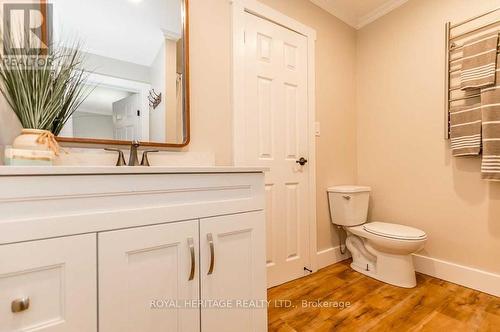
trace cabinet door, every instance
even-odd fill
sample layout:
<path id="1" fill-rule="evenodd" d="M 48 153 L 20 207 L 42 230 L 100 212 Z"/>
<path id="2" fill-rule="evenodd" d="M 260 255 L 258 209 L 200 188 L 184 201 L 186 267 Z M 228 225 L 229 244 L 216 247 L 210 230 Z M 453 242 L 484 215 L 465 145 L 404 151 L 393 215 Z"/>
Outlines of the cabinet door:
<path id="1" fill-rule="evenodd" d="M 29 242 L 0 246 L 0 332 L 22 331 L 60 332 L 97 331 L 96 246 L 96 235 L 92 234 Z"/>
<path id="2" fill-rule="evenodd" d="M 199 298 L 198 239 L 198 220 L 100 233 L 98 234 L 99 252 L 99 332 L 180 331 L 192 332 L 199 330 L 199 308 L 189 309 L 191 299 L 196 302 Z"/>
<path id="3" fill-rule="evenodd" d="M 201 262 L 201 298 L 204 304 L 217 304 L 212 307 L 203 307 L 201 313 L 201 326 L 203 332 L 267 331 L 266 286 L 266 276 L 264 215 L 262 211 L 204 219 L 200 221 Z M 221 308 L 221 304 L 229 304 L 232 308 Z M 261 306 L 253 309 L 253 305 Z"/>

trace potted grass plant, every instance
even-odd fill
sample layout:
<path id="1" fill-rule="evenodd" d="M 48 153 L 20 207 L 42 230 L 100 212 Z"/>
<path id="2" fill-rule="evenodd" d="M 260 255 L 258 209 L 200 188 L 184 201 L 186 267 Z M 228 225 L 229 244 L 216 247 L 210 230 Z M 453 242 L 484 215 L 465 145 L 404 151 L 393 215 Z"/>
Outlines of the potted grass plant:
<path id="1" fill-rule="evenodd" d="M 44 54 L 40 53 L 33 55 L 28 49 L 20 48 L 15 55 L 1 56 L 0 67 L 0 90 L 20 122 L 23 128 L 21 133 L 14 141 L 12 145 L 13 149 L 30 150 L 42 150 L 49 151 L 55 155 L 59 154 L 59 146 L 55 137 L 59 134 L 67 121 L 89 94 L 88 88 L 85 84 L 89 75 L 83 69 L 83 54 L 78 43 L 74 43 L 72 47 L 52 47 Z"/>

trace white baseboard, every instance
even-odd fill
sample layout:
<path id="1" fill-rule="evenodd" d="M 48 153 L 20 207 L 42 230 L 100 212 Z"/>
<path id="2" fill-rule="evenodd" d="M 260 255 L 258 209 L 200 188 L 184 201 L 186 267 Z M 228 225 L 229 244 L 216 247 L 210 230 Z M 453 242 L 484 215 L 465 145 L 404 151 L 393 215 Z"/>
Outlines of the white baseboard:
<path id="1" fill-rule="evenodd" d="M 450 282 L 473 289 L 499 297 L 500 297 L 500 275 L 442 260 L 417 254 L 413 254 L 413 259 L 416 271 L 424 274 Z M 351 257 L 349 252 L 343 255 L 340 252 L 340 247 L 338 246 L 322 250 L 317 252 L 316 262 L 318 269 L 340 262 Z"/>
<path id="2" fill-rule="evenodd" d="M 317 259 L 316 257 L 317 268 L 320 269 L 333 264 L 337 263 L 350 257 L 352 256 L 350 254 L 347 250 L 346 254 L 342 255 L 340 251 L 340 247 L 338 245 L 337 247 L 333 247 L 323 250 L 317 252 Z"/>
<path id="3" fill-rule="evenodd" d="M 450 262 L 415 254 L 414 255 L 414 263 L 416 271 L 441 279 L 499 297 L 500 297 L 500 275 L 461 265 Z"/>

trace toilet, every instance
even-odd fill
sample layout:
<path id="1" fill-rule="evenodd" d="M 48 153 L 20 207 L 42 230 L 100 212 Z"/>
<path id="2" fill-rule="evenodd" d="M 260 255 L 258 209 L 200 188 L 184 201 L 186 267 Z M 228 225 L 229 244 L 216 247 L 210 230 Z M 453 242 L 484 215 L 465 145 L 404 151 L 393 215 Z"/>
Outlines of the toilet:
<path id="1" fill-rule="evenodd" d="M 392 223 L 380 222 L 367 222 L 367 217 L 371 188 L 366 186 L 350 186 L 336 186 L 328 189 L 328 198 L 332 223 L 343 228 L 347 232 L 346 245 L 351 253 L 353 261 L 351 267 L 355 270 L 368 276 L 399 287 L 411 288 L 416 286 L 415 271 L 412 258 L 412 254 L 422 249 L 427 239 L 427 235 L 424 231 L 411 227 Z"/>

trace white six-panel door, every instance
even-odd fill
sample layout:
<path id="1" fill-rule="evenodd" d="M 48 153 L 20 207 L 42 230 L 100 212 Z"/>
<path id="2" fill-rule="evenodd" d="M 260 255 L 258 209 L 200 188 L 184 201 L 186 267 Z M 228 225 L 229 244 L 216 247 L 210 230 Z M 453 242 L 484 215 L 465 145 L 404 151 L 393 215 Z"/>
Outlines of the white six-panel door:
<path id="1" fill-rule="evenodd" d="M 198 220 L 170 224 L 137 228 L 100 233 L 98 238 L 99 252 L 99 332 L 173 331 L 191 332 L 199 330 L 200 318 L 199 309 L 186 307 L 187 301 L 199 301 Z M 190 273 L 193 266 L 194 274 Z"/>
<path id="2" fill-rule="evenodd" d="M 303 167 L 295 162 L 302 157 L 308 158 L 307 46 L 307 37 L 252 14 L 246 12 L 245 33 L 245 60 L 244 118 L 242 132 L 236 134 L 243 136 L 241 148 L 244 152 L 235 163 L 268 167 L 271 171 L 266 174 L 266 216 L 268 283 L 269 287 L 304 276 L 304 267 L 309 266 L 308 230 L 309 202 L 309 168 L 306 163 Z"/>

